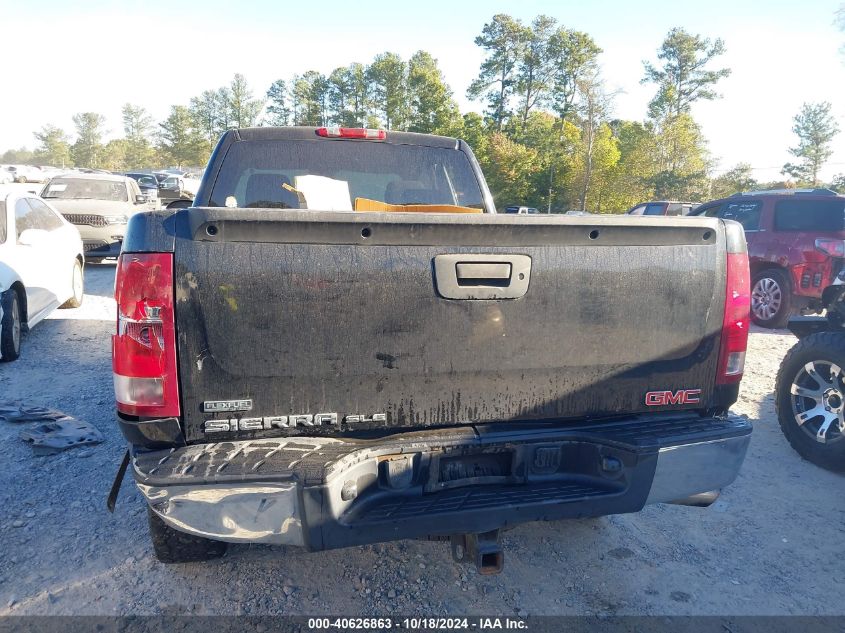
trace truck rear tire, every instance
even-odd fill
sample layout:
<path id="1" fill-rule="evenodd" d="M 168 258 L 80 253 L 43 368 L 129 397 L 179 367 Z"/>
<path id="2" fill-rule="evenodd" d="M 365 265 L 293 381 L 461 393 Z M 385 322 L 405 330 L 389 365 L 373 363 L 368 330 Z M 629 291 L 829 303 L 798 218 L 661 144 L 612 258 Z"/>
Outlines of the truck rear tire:
<path id="1" fill-rule="evenodd" d="M 845 472 L 845 425 L 841 422 L 845 417 L 845 333 L 825 332 L 810 335 L 801 340 L 787 353 L 782 362 L 776 380 L 775 401 L 779 424 L 790 445 L 805 459 L 823 468 L 837 472 Z"/>
<path id="2" fill-rule="evenodd" d="M 181 532 L 170 527 L 148 506 L 147 507 L 150 535 L 156 557 L 160 562 L 168 564 L 206 561 L 221 557 L 226 553 L 227 543 L 204 538 Z"/>
<path id="3" fill-rule="evenodd" d="M 785 327 L 794 310 L 791 283 L 786 273 L 782 270 L 775 268 L 770 268 L 757 273 L 752 280 L 751 314 L 753 322 L 762 327 L 779 329 Z"/>

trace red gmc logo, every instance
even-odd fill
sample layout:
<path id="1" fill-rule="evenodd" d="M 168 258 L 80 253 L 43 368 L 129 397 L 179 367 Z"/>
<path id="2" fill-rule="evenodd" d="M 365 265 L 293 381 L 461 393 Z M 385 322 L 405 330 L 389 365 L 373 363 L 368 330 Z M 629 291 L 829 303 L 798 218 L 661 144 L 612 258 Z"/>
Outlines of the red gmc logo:
<path id="1" fill-rule="evenodd" d="M 675 392 L 669 391 L 657 391 L 647 392 L 644 403 L 648 406 L 661 406 L 685 404 L 696 404 L 700 403 L 700 399 L 701 389 L 691 389 L 689 390 L 679 390 Z"/>

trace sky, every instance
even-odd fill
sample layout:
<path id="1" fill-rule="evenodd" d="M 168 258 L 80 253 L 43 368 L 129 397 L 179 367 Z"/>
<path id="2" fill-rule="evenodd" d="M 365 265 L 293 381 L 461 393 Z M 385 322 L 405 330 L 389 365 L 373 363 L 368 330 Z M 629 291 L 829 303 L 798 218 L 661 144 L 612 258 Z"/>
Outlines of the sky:
<path id="1" fill-rule="evenodd" d="M 192 96 L 228 83 L 236 72 L 242 73 L 259 97 L 274 80 L 313 69 L 328 74 L 333 68 L 355 62 L 368 63 L 379 52 L 394 51 L 406 59 L 421 48 L 435 55 L 462 111 L 482 111 L 483 104 L 466 100 L 465 93 L 483 58 L 483 51 L 472 42 L 495 13 L 507 13 L 528 23 L 538 14 L 549 14 L 565 26 L 588 32 L 603 50 L 600 60 L 609 91 L 615 92 L 614 117 L 642 121 L 656 87 L 642 84 L 643 60 L 656 61 L 657 50 L 669 29 L 678 26 L 698 35 L 723 38 L 728 51 L 715 64 L 732 68 L 732 75 L 718 84 L 722 99 L 694 104 L 693 113 L 708 141 L 719 174 L 739 162 L 750 163 L 758 180 L 776 180 L 797 139 L 791 131 L 793 118 L 804 102 L 830 101 L 842 132 L 835 141 L 835 154 L 821 175 L 827 179 L 845 170 L 845 34 L 834 25 L 834 15 L 844 0 L 710 0 L 703 2 L 644 0 L 535 1 L 531 0 L 426 0 L 422 2 L 323 0 L 319 2 L 190 0 L 134 1 L 0 0 L 3 57 L 0 108 L 0 150 L 37 145 L 32 133 L 46 123 L 73 132 L 72 114 L 90 110 L 106 115 L 109 138 L 122 136 L 120 109 L 125 102 L 142 105 L 159 121 L 165 118 L 172 104 L 187 104 Z"/>

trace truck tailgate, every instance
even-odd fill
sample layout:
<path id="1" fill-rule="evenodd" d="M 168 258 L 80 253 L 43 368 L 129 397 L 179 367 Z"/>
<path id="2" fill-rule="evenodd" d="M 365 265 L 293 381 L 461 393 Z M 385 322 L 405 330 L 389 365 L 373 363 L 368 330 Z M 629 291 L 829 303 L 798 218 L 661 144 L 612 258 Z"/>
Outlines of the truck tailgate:
<path id="1" fill-rule="evenodd" d="M 595 417 L 662 409 L 646 406 L 646 392 L 701 389 L 700 404 L 671 404 L 662 408 L 705 408 L 714 386 L 725 293 L 725 237 L 722 222 L 711 218 L 533 217 L 470 215 L 330 213 L 272 209 L 193 208 L 177 213 L 175 248 L 176 319 L 184 432 L 188 441 L 316 433 L 497 421 Z M 248 411 L 204 412 L 204 408 L 242 408 L 233 403 L 205 406 L 205 402 L 251 400 Z M 252 420 L 237 431 L 206 421 Z"/>

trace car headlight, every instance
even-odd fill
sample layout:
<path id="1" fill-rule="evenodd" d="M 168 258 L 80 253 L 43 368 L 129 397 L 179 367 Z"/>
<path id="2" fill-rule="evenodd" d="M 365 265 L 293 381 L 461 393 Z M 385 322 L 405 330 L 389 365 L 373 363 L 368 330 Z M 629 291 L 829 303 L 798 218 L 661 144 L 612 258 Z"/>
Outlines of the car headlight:
<path id="1" fill-rule="evenodd" d="M 112 225 L 120 225 L 128 223 L 128 216 L 124 215 L 120 215 L 116 216 L 106 216 L 105 220 L 106 220 L 107 224 Z"/>

